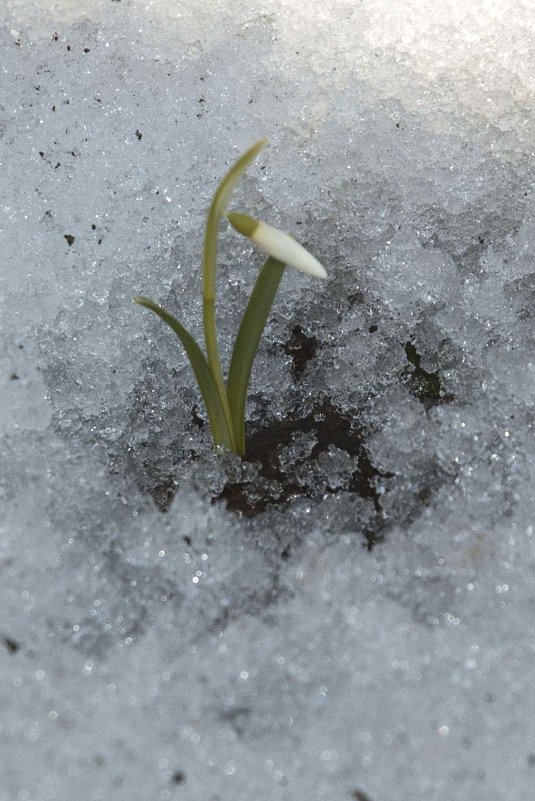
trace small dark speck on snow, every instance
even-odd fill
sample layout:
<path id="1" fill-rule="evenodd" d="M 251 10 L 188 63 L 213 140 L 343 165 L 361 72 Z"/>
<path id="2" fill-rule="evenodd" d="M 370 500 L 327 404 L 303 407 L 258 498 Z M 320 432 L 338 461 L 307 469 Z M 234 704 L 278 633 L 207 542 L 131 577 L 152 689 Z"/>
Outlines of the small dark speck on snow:
<path id="1" fill-rule="evenodd" d="M 18 642 L 11 638 L 6 636 L 0 637 L 0 641 L 12 655 L 19 651 L 21 646 Z"/>
<path id="2" fill-rule="evenodd" d="M 356 801 L 371 801 L 371 800 L 368 795 L 361 791 L 362 790 L 354 789 L 351 793 L 352 798 Z"/>

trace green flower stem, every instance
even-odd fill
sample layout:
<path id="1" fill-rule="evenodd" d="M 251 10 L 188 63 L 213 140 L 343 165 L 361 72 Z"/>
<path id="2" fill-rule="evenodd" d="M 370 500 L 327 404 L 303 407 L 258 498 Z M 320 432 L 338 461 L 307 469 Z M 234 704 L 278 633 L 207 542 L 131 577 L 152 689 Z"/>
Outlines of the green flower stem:
<path id="1" fill-rule="evenodd" d="M 216 295 L 216 255 L 218 226 L 220 218 L 213 202 L 208 217 L 205 235 L 205 245 L 203 261 L 203 315 L 205 342 L 209 367 L 218 389 L 227 418 L 230 422 L 230 413 L 222 375 L 216 329 L 216 313 L 215 309 Z"/>
<path id="2" fill-rule="evenodd" d="M 205 233 L 202 268 L 203 278 L 203 318 L 206 349 L 209 367 L 221 398 L 221 402 L 230 432 L 234 435 L 231 415 L 221 369 L 216 327 L 216 314 L 215 310 L 216 296 L 217 248 L 217 238 L 219 223 L 224 214 L 233 189 L 238 180 L 266 143 L 264 139 L 257 142 L 234 163 L 221 182 L 213 198 L 208 214 Z M 233 441 L 232 450 L 236 449 Z"/>
<path id="3" fill-rule="evenodd" d="M 228 399 L 222 376 L 216 332 L 215 298 L 212 299 L 203 297 L 203 314 L 205 330 L 205 341 L 208 358 L 207 365 L 214 382 L 215 387 L 220 401 L 221 413 L 224 419 L 225 427 L 229 433 L 229 441 L 225 443 L 230 450 L 236 451 L 236 443 Z M 213 431 L 212 422 L 211 425 Z"/>

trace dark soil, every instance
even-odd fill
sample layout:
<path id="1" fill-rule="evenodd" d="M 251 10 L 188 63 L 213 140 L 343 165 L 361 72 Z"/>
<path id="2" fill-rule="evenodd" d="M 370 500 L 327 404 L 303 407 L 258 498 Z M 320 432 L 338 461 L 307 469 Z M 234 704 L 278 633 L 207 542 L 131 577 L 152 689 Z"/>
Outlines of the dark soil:
<path id="1" fill-rule="evenodd" d="M 313 474 L 319 456 L 331 446 L 344 450 L 354 458 L 355 468 L 347 484 L 336 491 L 353 493 L 363 498 L 371 500 L 377 513 L 381 513 L 380 498 L 377 487 L 377 479 L 389 477 L 377 470 L 370 461 L 364 442 L 363 433 L 353 417 L 341 411 L 327 399 L 315 406 L 312 412 L 303 418 L 290 414 L 284 421 L 274 420 L 266 426 L 249 432 L 247 439 L 247 452 L 243 460 L 260 464 L 260 476 L 266 479 L 264 492 L 258 491 L 262 488 L 257 485 L 253 488 L 243 482 L 227 483 L 222 492 L 215 500 L 225 499 L 228 508 L 249 517 L 257 515 L 274 505 L 282 506 L 293 498 L 304 494 L 302 486 L 282 467 L 279 456 L 281 448 L 290 444 L 295 434 L 313 432 L 317 440 L 308 456 L 299 461 L 299 465 L 308 464 Z M 322 493 L 335 491 L 328 488 L 321 488 Z"/>

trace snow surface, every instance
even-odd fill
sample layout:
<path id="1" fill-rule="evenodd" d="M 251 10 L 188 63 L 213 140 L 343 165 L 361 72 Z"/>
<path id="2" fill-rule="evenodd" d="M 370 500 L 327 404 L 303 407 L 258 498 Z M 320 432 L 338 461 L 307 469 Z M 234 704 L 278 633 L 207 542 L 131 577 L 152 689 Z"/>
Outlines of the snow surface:
<path id="1" fill-rule="evenodd" d="M 527 801 L 535 785 L 535 490 L 535 224 L 534 220 L 535 10 L 530 0 L 417 0 L 210 2 L 159 0 L 6 0 L 0 13 L 1 282 L 0 287 L 0 801 L 352 801 Z M 201 336 L 199 257 L 206 209 L 218 180 L 235 157 L 264 134 L 271 141 L 235 192 L 233 206 L 293 233 L 327 268 L 327 283 L 287 271 L 255 365 L 248 408 L 250 432 L 294 426 L 275 452 L 281 478 L 263 474 L 261 464 L 212 455 L 203 409 L 185 355 L 161 322 L 129 301 L 140 291 L 166 304 Z M 221 351 L 225 362 L 261 257 L 222 226 L 219 311 Z M 243 513 L 229 499 L 229 487 L 246 503 Z M 329 424 L 336 433 L 320 446 Z"/>

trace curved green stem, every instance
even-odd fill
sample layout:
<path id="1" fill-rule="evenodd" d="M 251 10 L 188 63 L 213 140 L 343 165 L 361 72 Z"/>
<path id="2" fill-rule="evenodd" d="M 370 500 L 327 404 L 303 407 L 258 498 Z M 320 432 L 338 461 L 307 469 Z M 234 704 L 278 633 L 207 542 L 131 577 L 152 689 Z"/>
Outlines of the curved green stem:
<path id="1" fill-rule="evenodd" d="M 234 440 L 234 434 L 231 414 L 222 374 L 217 338 L 215 305 L 216 299 L 217 240 L 219 223 L 225 212 L 226 207 L 233 189 L 242 174 L 264 146 L 267 140 L 261 140 L 256 143 L 234 163 L 221 182 L 213 198 L 208 214 L 205 233 L 202 268 L 203 280 L 203 316 L 205 340 L 208 362 L 213 378 L 218 390 L 229 428 Z M 236 450 L 236 444 L 233 440 L 232 450 Z"/>

